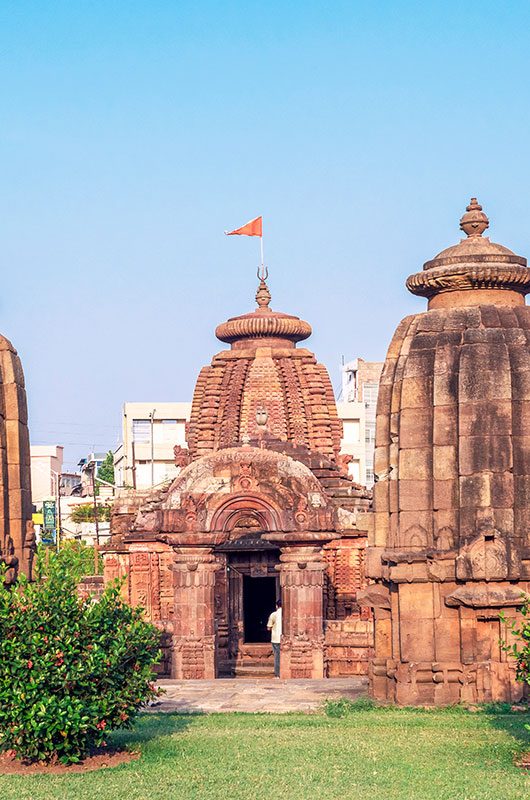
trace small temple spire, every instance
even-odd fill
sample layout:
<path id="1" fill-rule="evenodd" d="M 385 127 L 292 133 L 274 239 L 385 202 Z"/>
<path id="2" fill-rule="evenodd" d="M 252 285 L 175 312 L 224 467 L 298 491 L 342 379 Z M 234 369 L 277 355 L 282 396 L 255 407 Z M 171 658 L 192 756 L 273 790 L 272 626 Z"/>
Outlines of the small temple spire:
<path id="1" fill-rule="evenodd" d="M 268 269 L 263 266 L 258 268 L 257 275 L 260 281 L 255 297 L 259 309 L 270 311 L 269 304 L 271 300 L 271 295 L 268 287 L 266 281 L 268 277 Z"/>
<path id="2" fill-rule="evenodd" d="M 469 237 L 481 236 L 489 226 L 489 221 L 487 216 L 482 210 L 482 206 L 478 203 L 477 198 L 471 198 L 470 203 L 466 208 L 466 213 L 460 218 L 460 229 Z"/>

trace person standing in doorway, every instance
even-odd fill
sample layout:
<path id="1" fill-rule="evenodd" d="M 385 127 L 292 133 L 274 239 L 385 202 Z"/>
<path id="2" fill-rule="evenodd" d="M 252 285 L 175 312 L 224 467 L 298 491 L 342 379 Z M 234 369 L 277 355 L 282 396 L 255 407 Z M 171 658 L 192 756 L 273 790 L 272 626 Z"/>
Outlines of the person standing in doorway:
<path id="1" fill-rule="evenodd" d="M 280 646 L 282 630 L 282 613 L 281 600 L 276 601 L 276 610 L 270 614 L 267 624 L 267 628 L 271 631 L 271 641 L 274 658 L 274 674 L 276 678 L 280 678 Z"/>

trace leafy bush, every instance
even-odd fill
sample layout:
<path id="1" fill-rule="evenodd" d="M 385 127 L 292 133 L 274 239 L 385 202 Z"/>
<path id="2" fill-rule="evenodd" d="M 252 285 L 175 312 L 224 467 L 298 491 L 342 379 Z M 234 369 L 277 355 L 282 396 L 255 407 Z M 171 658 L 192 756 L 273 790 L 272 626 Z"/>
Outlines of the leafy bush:
<path id="1" fill-rule="evenodd" d="M 114 484 L 115 480 L 114 469 L 114 456 L 112 451 L 108 451 L 108 452 L 97 472 L 96 481 L 99 478 L 108 483 Z M 99 486 L 96 486 L 97 493 L 99 493 Z"/>
<path id="2" fill-rule="evenodd" d="M 522 615 L 522 622 L 513 621 L 510 626 L 512 634 L 516 640 L 513 644 L 509 645 L 502 641 L 503 649 L 514 657 L 516 662 L 516 677 L 518 681 L 525 683 L 530 686 L 530 596 L 524 594 L 524 601 L 521 609 Z M 506 621 L 505 617 L 501 613 L 501 620 Z"/>
<path id="3" fill-rule="evenodd" d="M 83 542 L 75 540 L 68 540 L 62 539 L 60 548 L 63 561 L 68 563 L 70 569 L 73 573 L 78 581 L 84 576 L 98 574 L 102 574 L 103 570 L 103 562 L 101 558 L 98 558 L 98 568 L 96 573 L 95 566 L 94 547 L 87 545 Z M 54 545 L 48 545 L 38 544 L 38 553 L 41 558 L 42 570 L 43 574 L 46 574 L 47 568 L 46 564 L 49 557 L 45 553 L 52 554 L 56 552 Z"/>
<path id="4" fill-rule="evenodd" d="M 129 607 L 120 597 L 118 585 L 109 585 L 99 601 L 78 598 L 77 576 L 67 555 L 50 553 L 45 570 L 42 555 L 37 559 L 36 580 L 32 584 L 23 577 L 11 590 L 0 581 L 0 749 L 13 751 L 24 760 L 75 762 L 80 760 L 94 747 L 104 746 L 109 731 L 121 727 L 130 727 L 140 707 L 159 694 L 153 683 L 153 667 L 160 657 L 159 633 L 155 627 L 143 621 L 141 609 Z"/>
<path id="5" fill-rule="evenodd" d="M 70 517 L 74 523 L 91 522 L 95 522 L 95 512 L 93 503 L 87 503 L 75 507 L 72 511 Z M 109 522 L 111 510 L 109 505 L 105 504 L 97 504 L 97 516 L 98 522 Z"/>

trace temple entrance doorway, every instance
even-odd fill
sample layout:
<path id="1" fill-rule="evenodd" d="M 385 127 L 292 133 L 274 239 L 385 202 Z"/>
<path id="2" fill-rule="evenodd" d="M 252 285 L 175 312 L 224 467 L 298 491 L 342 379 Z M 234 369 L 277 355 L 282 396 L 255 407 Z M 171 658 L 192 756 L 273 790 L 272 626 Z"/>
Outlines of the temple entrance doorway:
<path id="1" fill-rule="evenodd" d="M 266 626 L 270 613 L 275 610 L 275 604 L 280 595 L 279 577 L 275 566 L 279 563 L 279 551 L 265 542 L 258 541 L 251 547 L 241 547 L 241 543 L 233 542 L 218 549 L 218 555 L 223 561 L 224 568 L 217 573 L 216 580 L 217 654 L 218 673 L 219 677 L 232 677 L 267 678 L 273 676 L 273 657 L 269 631 Z"/>
<path id="2" fill-rule="evenodd" d="M 276 595 L 276 579 L 272 577 L 254 577 L 250 575 L 243 575 L 243 605 L 244 643 L 270 643 L 270 632 L 266 627 L 270 612 L 275 609 Z"/>

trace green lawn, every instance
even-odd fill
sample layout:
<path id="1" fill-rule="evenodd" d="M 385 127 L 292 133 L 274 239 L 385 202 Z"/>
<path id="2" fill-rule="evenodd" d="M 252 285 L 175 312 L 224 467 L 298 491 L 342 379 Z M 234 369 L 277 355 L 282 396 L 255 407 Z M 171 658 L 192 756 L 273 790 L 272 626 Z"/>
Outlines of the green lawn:
<path id="1" fill-rule="evenodd" d="M 513 765 L 514 754 L 530 747 L 529 735 L 523 725 L 530 722 L 529 715 L 469 713 L 455 711 L 367 710 L 332 719 L 322 714 L 257 715 L 233 714 L 192 715 L 143 714 L 134 732 L 116 734 L 113 741 L 141 747 L 143 757 L 137 762 L 98 772 L 65 776 L 0 776 L 0 797 L 4 800 L 173 800 L 248 800 L 274 799 L 287 800 L 365 800 L 520 800 L 530 798 L 530 777 Z"/>

